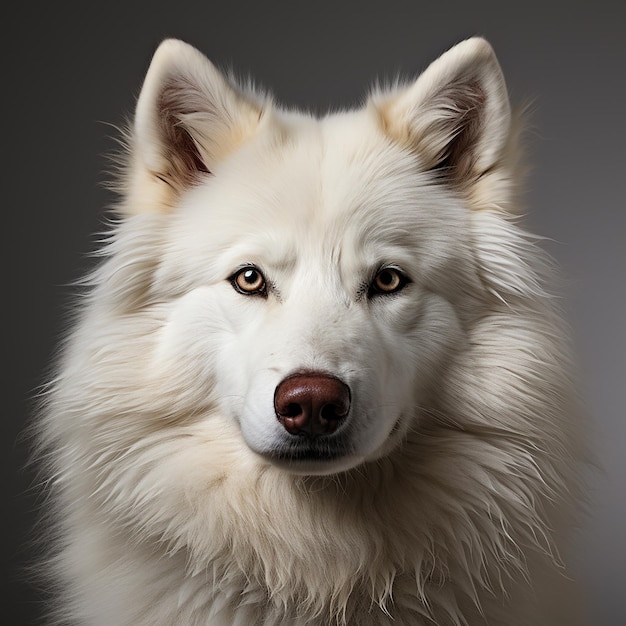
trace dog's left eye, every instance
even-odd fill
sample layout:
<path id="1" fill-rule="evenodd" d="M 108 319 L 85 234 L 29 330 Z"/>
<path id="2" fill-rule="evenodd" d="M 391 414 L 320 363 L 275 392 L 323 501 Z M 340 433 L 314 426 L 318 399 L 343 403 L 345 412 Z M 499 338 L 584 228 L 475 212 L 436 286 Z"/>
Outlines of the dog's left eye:
<path id="1" fill-rule="evenodd" d="M 370 286 L 369 292 L 369 296 L 380 295 L 386 295 L 396 293 L 402 289 L 408 284 L 409 280 L 403 273 L 396 269 L 391 267 L 387 267 L 380 270 L 374 278 Z"/>
<path id="2" fill-rule="evenodd" d="M 229 280 L 234 288 L 239 292 L 245 295 L 260 295 L 265 296 L 267 291 L 265 278 L 259 269 L 253 266 L 245 266 L 231 276 Z"/>

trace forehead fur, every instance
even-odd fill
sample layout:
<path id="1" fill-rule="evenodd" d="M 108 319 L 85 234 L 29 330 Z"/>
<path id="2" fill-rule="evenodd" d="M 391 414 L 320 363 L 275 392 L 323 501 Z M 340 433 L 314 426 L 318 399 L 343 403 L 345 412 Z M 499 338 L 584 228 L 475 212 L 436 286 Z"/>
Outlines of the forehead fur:
<path id="1" fill-rule="evenodd" d="M 370 107 L 360 111 L 337 114 L 318 120 L 302 115 L 286 114 L 276 111 L 254 138 L 228 158 L 216 165 L 213 176 L 191 190 L 181 202 L 181 207 L 203 213 L 210 222 L 217 212 L 221 220 L 239 220 L 243 215 L 250 226 L 259 226 L 267 220 L 288 222 L 290 231 L 299 226 L 308 230 L 346 219 L 357 220 L 365 229 L 371 220 L 380 228 L 389 220 L 399 231 L 398 217 L 413 223 L 425 217 L 430 220 L 439 212 L 448 216 L 460 199 L 453 191 L 438 183 L 432 175 L 421 167 L 419 157 L 392 140 L 381 130 L 378 117 Z M 247 224 L 239 223 L 244 231 Z"/>

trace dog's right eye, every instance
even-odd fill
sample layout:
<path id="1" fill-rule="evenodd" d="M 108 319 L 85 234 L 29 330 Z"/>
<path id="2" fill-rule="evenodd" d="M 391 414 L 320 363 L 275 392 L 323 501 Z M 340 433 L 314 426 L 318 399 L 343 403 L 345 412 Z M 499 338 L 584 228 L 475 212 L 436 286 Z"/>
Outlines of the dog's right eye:
<path id="1" fill-rule="evenodd" d="M 245 295 L 257 295 L 266 296 L 267 291 L 265 278 L 259 269 L 253 266 L 245 266 L 232 275 L 229 280 L 236 291 Z"/>

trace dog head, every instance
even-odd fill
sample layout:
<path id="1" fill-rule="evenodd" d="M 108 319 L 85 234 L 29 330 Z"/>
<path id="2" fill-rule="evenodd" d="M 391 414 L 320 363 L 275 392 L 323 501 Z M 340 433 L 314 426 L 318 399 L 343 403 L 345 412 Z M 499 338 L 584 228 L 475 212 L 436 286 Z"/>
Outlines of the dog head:
<path id="1" fill-rule="evenodd" d="M 155 399 L 167 393 L 169 406 L 180 406 L 183 413 L 234 425 L 256 457 L 298 473 L 327 474 L 345 470 L 388 454 L 419 421 L 421 413 L 440 392 L 446 367 L 467 342 L 467 329 L 479 315 L 487 293 L 472 233 L 472 213 L 506 206 L 511 196 L 504 158 L 510 135 L 510 111 L 503 78 L 490 46 L 479 38 L 463 41 L 431 65 L 413 84 L 375 92 L 360 110 L 332 114 L 320 119 L 279 108 L 267 97 L 235 85 L 194 48 L 175 40 L 164 41 L 155 54 L 137 104 L 121 211 L 127 217 L 115 245 L 126 251 L 110 269 L 109 301 L 119 297 L 120 306 L 148 310 L 157 321 L 141 359 Z M 132 256 L 133 276 L 122 264 Z"/>

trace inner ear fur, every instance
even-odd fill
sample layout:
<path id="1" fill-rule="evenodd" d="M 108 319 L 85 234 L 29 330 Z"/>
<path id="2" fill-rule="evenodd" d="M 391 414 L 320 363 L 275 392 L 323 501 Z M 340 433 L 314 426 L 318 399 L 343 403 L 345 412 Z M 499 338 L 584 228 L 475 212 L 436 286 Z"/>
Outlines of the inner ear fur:
<path id="1" fill-rule="evenodd" d="M 204 153 L 198 140 L 194 138 L 193 125 L 185 124 L 185 116 L 192 115 L 194 110 L 190 110 L 190 102 L 186 101 L 187 93 L 192 87 L 182 88 L 178 82 L 172 79 L 168 83 L 164 84 L 156 103 L 158 120 L 163 143 L 164 159 L 166 166 L 163 171 L 154 173 L 173 183 L 179 181 L 184 184 L 191 184 L 195 178 L 197 173 L 210 173 L 207 162 L 209 154 Z"/>

